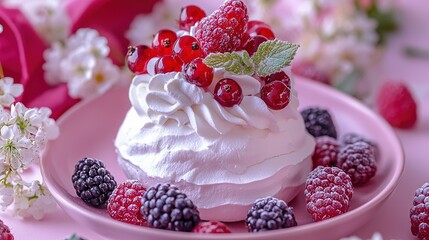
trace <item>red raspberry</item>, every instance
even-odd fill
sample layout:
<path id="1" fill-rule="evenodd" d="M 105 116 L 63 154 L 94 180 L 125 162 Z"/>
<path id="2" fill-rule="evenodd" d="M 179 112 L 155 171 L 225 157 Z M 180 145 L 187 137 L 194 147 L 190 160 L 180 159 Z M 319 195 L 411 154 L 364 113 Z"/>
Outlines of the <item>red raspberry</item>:
<path id="1" fill-rule="evenodd" d="M 392 81 L 388 81 L 383 84 L 380 88 L 376 100 L 376 105 L 379 112 L 381 116 L 387 120 L 392 126 L 399 128 L 410 128 L 414 126 L 417 120 L 417 105 L 411 93 L 408 88 L 404 83 Z"/>
<path id="2" fill-rule="evenodd" d="M 337 162 L 337 166 L 345 171 L 351 178 L 354 186 L 362 185 L 368 182 L 375 174 L 377 169 L 376 164 L 374 152 L 373 148 L 365 142 L 360 141 L 355 143 L 344 146 L 340 151 L 338 155 Z"/>
<path id="3" fill-rule="evenodd" d="M 413 200 L 413 204 L 410 210 L 411 227 L 411 231 L 413 235 L 420 239 L 429 239 L 429 209 L 426 207 L 429 203 L 429 183 L 424 183 L 420 188 L 416 189 L 415 194 Z"/>
<path id="4" fill-rule="evenodd" d="M 145 225 L 146 222 L 141 214 L 140 209 L 142 205 L 141 200 L 146 190 L 142 183 L 135 180 L 129 180 L 117 186 L 117 187 L 113 192 L 108 201 L 107 210 L 110 216 L 116 220 L 137 225 Z"/>
<path id="5" fill-rule="evenodd" d="M 338 143 L 337 140 L 331 137 L 327 136 L 322 136 L 315 138 L 316 142 L 316 144 L 315 149 L 312 156 L 313 164 L 313 168 L 316 168 L 318 166 L 335 166 L 337 161 L 337 156 L 339 152 L 340 148 Z"/>
<path id="6" fill-rule="evenodd" d="M 304 192 L 307 205 L 307 211 L 311 214 L 314 221 L 319 221 L 337 216 L 348 211 L 348 210 L 353 193 L 353 188 L 350 176 L 348 175 L 342 170 L 336 167 L 331 167 L 317 166 L 309 175 L 306 181 L 305 190 Z"/>
<path id="7" fill-rule="evenodd" d="M 230 52 L 239 49 L 242 44 L 242 38 L 245 31 L 248 20 L 247 8 L 241 0 L 226 0 L 220 7 L 220 8 L 207 17 L 203 18 L 198 24 L 196 28 L 196 32 L 195 36 L 199 40 L 201 47 L 206 54 L 218 52 Z"/>
<path id="8" fill-rule="evenodd" d="M 0 221 L 0 239 L 3 240 L 14 240 L 14 236 L 12 235 L 8 226 L 4 224 L 4 223 L 1 219 Z"/>
<path id="9" fill-rule="evenodd" d="M 211 221 L 207 221 L 209 222 L 200 222 L 192 231 L 192 232 L 199 233 L 207 233 L 212 234 L 225 233 L 231 233 L 231 231 L 226 225 L 221 222 Z"/>
<path id="10" fill-rule="evenodd" d="M 331 80 L 329 76 L 323 71 L 317 68 L 314 63 L 306 61 L 301 61 L 299 62 L 294 62 L 291 69 L 293 74 L 303 77 L 307 78 L 314 81 L 326 84 L 330 84 Z"/>

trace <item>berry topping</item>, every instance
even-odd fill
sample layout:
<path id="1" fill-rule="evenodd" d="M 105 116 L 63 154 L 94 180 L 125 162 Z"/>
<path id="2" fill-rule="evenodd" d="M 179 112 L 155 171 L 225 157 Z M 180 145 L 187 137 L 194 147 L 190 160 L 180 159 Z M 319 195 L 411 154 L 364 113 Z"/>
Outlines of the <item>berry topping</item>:
<path id="1" fill-rule="evenodd" d="M 216 85 L 214 91 L 214 99 L 216 99 L 222 106 L 227 107 L 231 107 L 236 104 L 238 104 L 242 101 L 243 97 L 242 90 L 240 86 L 235 80 L 227 78 L 224 78 L 219 81 Z"/>
<path id="2" fill-rule="evenodd" d="M 411 93 L 408 88 L 404 83 L 392 81 L 388 81 L 383 84 L 380 88 L 376 100 L 376 105 L 379 112 L 382 117 L 393 126 L 399 128 L 410 128 L 414 126 L 417 120 L 417 105 Z"/>
<path id="3" fill-rule="evenodd" d="M 204 63 L 202 58 L 196 58 L 186 65 L 184 69 L 184 74 L 187 81 L 196 85 L 200 87 L 207 87 L 211 84 L 213 80 L 214 72 L 213 68 L 209 67 Z"/>
<path id="4" fill-rule="evenodd" d="M 221 5 L 219 9 L 215 11 L 210 15 L 204 18 L 197 24 L 195 37 L 200 41 L 202 49 L 206 54 L 220 52 L 231 52 L 239 49 L 242 44 L 242 38 L 245 31 L 248 20 L 247 8 L 241 0 L 227 0 Z"/>
<path id="5" fill-rule="evenodd" d="M 92 206 L 97 207 L 103 207 L 109 198 L 109 197 L 116 187 L 116 182 L 113 177 L 110 173 L 105 167 L 102 161 L 95 159 L 86 157 L 78 161 L 75 168 L 72 178 L 73 185 L 77 195 L 86 203 Z"/>
<path id="6" fill-rule="evenodd" d="M 311 107 L 301 111 L 301 115 L 302 115 L 304 120 L 306 129 L 312 136 L 317 137 L 326 135 L 336 139 L 337 138 L 337 134 L 335 126 L 331 116 L 329 112 L 325 109 L 320 108 L 316 107 Z"/>
<path id="7" fill-rule="evenodd" d="M 200 7 L 193 5 L 189 5 L 184 7 L 183 7 L 180 14 L 179 21 L 180 29 L 182 30 L 189 31 L 191 27 L 205 17 L 206 17 L 206 13 Z"/>
<path id="8" fill-rule="evenodd" d="M 268 40 L 272 40 L 275 39 L 275 36 L 271 29 L 268 27 L 260 26 L 255 28 L 250 31 L 247 31 L 250 37 L 257 36 L 262 36 L 268 39 Z"/>
<path id="9" fill-rule="evenodd" d="M 257 50 L 260 44 L 268 40 L 267 38 L 263 36 L 258 35 L 256 36 L 250 37 L 245 43 L 243 46 L 243 49 L 248 52 L 251 57 Z"/>
<path id="10" fill-rule="evenodd" d="M 149 60 L 153 57 L 154 57 L 154 54 L 152 49 L 145 45 L 140 45 L 136 46 L 130 46 L 127 53 L 126 58 L 126 62 L 129 69 L 135 74 L 142 74 L 147 73 L 147 64 Z"/>
<path id="11" fill-rule="evenodd" d="M 199 212 L 191 200 L 187 198 L 186 194 L 180 192 L 175 186 L 168 184 L 157 184 L 157 185 L 148 189 L 147 190 L 142 199 L 142 204 L 141 211 L 148 224 L 148 226 L 159 229 L 164 229 L 176 231 L 183 231 L 190 232 L 200 221 Z"/>
<path id="12" fill-rule="evenodd" d="M 309 175 L 305 184 L 305 190 L 304 192 L 307 205 L 306 204 L 307 211 L 311 214 L 314 221 L 319 221 L 337 216 L 348 211 L 353 192 L 353 188 L 350 176 L 340 169 L 336 167 L 331 167 L 317 166 Z"/>
<path id="13" fill-rule="evenodd" d="M 107 207 L 107 211 L 110 216 L 114 219 L 120 221 L 137 225 L 145 225 L 146 222 L 143 217 L 140 211 L 141 205 L 141 200 L 146 190 L 142 183 L 135 180 L 129 180 L 121 184 L 120 183 L 109 198 Z"/>
<path id="14" fill-rule="evenodd" d="M 340 139 L 342 139 L 341 144 L 343 145 L 347 145 L 362 141 L 367 143 L 368 144 L 372 147 L 374 151 L 374 154 L 377 158 L 378 152 L 378 147 L 376 143 L 365 138 L 355 133 L 347 133 Z"/>
<path id="15" fill-rule="evenodd" d="M 166 29 L 164 29 L 157 32 L 154 36 L 152 43 L 152 48 L 158 56 L 172 55 L 172 49 L 173 45 L 177 39 L 177 35 L 174 31 Z"/>
<path id="16" fill-rule="evenodd" d="M 284 201 L 271 197 L 256 200 L 253 206 L 248 212 L 246 220 L 246 224 L 249 232 L 257 232 L 264 231 L 287 228 L 297 226 L 297 223 L 294 216 L 293 209 L 287 205 Z"/>
<path id="17" fill-rule="evenodd" d="M 306 61 L 301 61 L 297 62 L 294 62 L 291 69 L 293 74 L 318 82 L 326 84 L 330 84 L 331 80 L 329 76 L 324 72 L 322 70 L 318 69 L 314 63 Z"/>
<path id="18" fill-rule="evenodd" d="M 417 189 L 416 189 L 414 197 L 412 206 L 410 210 L 411 228 L 411 233 L 419 239 L 429 239 L 429 211 L 428 207 L 429 201 L 429 183 L 425 183 Z"/>
<path id="19" fill-rule="evenodd" d="M 0 239 L 3 240 L 14 240 L 14 237 L 10 231 L 9 227 L 6 225 L 4 223 L 1 219 L 0 221 Z"/>
<path id="20" fill-rule="evenodd" d="M 176 72 L 181 72 L 182 68 L 182 61 L 176 56 L 166 55 L 168 56 L 164 56 L 158 59 L 155 64 L 155 73 L 157 74 L 161 73 Z"/>
<path id="21" fill-rule="evenodd" d="M 175 43 L 173 47 L 173 56 L 178 56 L 185 64 L 190 62 L 194 59 L 199 57 L 203 57 L 203 53 L 200 47 L 200 45 L 197 39 L 191 36 L 187 35 L 178 38 Z"/>
<path id="22" fill-rule="evenodd" d="M 278 71 L 280 72 L 274 73 L 266 77 L 260 77 L 261 81 L 262 81 L 267 84 L 274 81 L 278 80 L 284 82 L 289 88 L 291 85 L 291 80 L 289 76 L 283 71 Z"/>
<path id="23" fill-rule="evenodd" d="M 221 222 L 213 221 L 210 221 L 206 222 L 200 222 L 192 231 L 192 232 L 199 233 L 212 234 L 227 233 L 231 233 L 231 231 L 226 225 Z"/>
<path id="24" fill-rule="evenodd" d="M 316 142 L 315 150 L 314 151 L 312 156 L 313 164 L 313 168 L 316 168 L 318 166 L 336 166 L 337 160 L 337 156 L 340 150 L 339 144 L 338 144 L 337 140 L 328 136 L 323 136 L 315 138 Z"/>
<path id="25" fill-rule="evenodd" d="M 342 148 L 341 149 L 338 155 L 337 166 L 345 171 L 351 178 L 354 186 L 362 185 L 366 183 L 375 175 L 376 171 L 376 163 L 373 148 L 368 144 L 364 142 L 355 142 L 357 143 L 347 145 Z"/>
<path id="26" fill-rule="evenodd" d="M 290 100 L 290 89 L 284 82 L 280 81 L 277 80 L 269 83 L 263 86 L 261 90 L 261 99 L 266 103 L 268 107 L 274 110 L 279 110 L 284 108 L 289 104 Z"/>

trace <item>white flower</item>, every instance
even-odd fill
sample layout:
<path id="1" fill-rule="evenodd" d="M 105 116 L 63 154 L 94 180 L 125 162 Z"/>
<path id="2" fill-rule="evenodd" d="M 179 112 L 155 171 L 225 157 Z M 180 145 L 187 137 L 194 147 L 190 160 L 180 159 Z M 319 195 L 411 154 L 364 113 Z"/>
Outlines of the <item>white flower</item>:
<path id="1" fill-rule="evenodd" d="M 20 131 L 18 127 L 14 126 L 3 126 L 0 130 L 0 150 L 1 158 L 4 159 L 5 163 L 9 165 L 13 170 L 17 170 L 23 168 L 25 169 L 33 160 L 39 156 L 33 156 L 33 151 L 32 147 L 31 140 L 24 136 Z"/>
<path id="2" fill-rule="evenodd" d="M 67 47 L 69 52 L 73 52 L 78 49 L 81 51 L 82 48 L 97 58 L 100 57 L 107 57 L 110 50 L 108 46 L 108 42 L 106 38 L 99 35 L 99 34 L 96 30 L 87 28 L 81 28 L 73 35 L 68 39 L 67 43 Z"/>
<path id="3" fill-rule="evenodd" d="M 74 81 L 79 81 L 91 78 L 92 70 L 96 64 L 97 60 L 93 55 L 84 48 L 80 48 L 75 51 L 71 53 L 62 61 L 61 60 L 60 66 L 62 70 L 62 76 L 65 82 Z"/>
<path id="4" fill-rule="evenodd" d="M 45 50 L 43 54 L 44 56 L 45 62 L 43 65 L 44 74 L 45 80 L 49 85 L 54 85 L 60 83 L 64 81 L 63 76 L 62 69 L 60 65 L 61 61 L 66 58 L 67 54 L 67 50 L 63 43 L 59 42 L 54 42 L 51 46 L 51 47 Z"/>
<path id="5" fill-rule="evenodd" d="M 23 90 L 23 88 L 22 84 L 14 84 L 14 83 L 13 79 L 9 77 L 4 77 L 6 78 L 0 78 L 0 105 L 7 107 L 9 107 L 15 100 L 15 98 L 22 94 Z"/>
<path id="6" fill-rule="evenodd" d="M 14 200 L 14 196 L 13 187 L 9 186 L 5 186 L 2 182 L 0 185 L 0 206 L 3 211 L 12 204 Z"/>

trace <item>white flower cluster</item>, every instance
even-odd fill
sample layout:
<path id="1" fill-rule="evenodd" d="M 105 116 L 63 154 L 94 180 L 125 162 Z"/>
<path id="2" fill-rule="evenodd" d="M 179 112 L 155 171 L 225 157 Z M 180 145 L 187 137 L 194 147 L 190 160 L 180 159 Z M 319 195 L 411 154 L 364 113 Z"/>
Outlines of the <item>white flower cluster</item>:
<path id="1" fill-rule="evenodd" d="M 65 10 L 62 6 L 64 1 L 60 0 L 30 0 L 32 1 L 24 0 L 4 0 L 4 5 L 12 7 L 19 8 L 39 34 L 40 34 L 47 43 L 51 43 L 65 39 L 69 33 L 70 20 Z"/>
<path id="2" fill-rule="evenodd" d="M 44 56 L 46 61 L 43 67 L 45 71 L 45 79 L 49 84 L 53 85 L 61 83 L 67 83 L 69 95 L 74 98 L 85 98 L 95 94 L 101 94 L 105 92 L 119 80 L 123 74 L 118 66 L 114 65 L 112 61 L 108 58 L 109 50 L 107 39 L 99 35 L 97 30 L 83 28 L 78 30 L 75 34 L 71 36 L 65 41 L 53 43 L 51 47 L 45 51 Z"/>
<path id="3" fill-rule="evenodd" d="M 0 70 L 0 180 L 0 206 L 4 211 L 11 205 L 16 215 L 24 217 L 31 216 L 36 219 L 40 219 L 48 212 L 54 210 L 55 204 L 51 195 L 44 185 L 37 180 L 29 182 L 25 181 L 21 175 L 35 163 L 39 161 L 40 153 L 44 148 L 47 140 L 53 139 L 57 137 L 59 133 L 58 127 L 53 119 L 49 118 L 51 111 L 49 108 L 27 108 L 20 102 L 13 104 L 15 97 L 19 96 L 23 91 L 23 86 L 20 84 L 14 84 L 12 78 L 7 77 L 3 77 Z"/>

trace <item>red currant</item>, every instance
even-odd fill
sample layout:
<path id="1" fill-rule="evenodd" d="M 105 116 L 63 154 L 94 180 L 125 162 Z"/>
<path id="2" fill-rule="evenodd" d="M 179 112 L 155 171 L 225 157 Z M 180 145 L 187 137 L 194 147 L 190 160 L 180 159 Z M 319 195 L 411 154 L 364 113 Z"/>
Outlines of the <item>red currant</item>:
<path id="1" fill-rule="evenodd" d="M 264 36 L 269 40 L 274 40 L 275 38 L 275 36 L 272 30 L 268 27 L 265 27 L 261 26 L 253 29 L 252 31 L 248 31 L 248 32 L 251 37 L 254 36 L 260 35 Z"/>
<path id="2" fill-rule="evenodd" d="M 263 21 L 255 20 L 250 20 L 249 22 L 248 20 L 247 27 L 247 31 L 250 32 L 248 31 L 253 31 L 255 28 L 260 27 L 265 27 L 270 28 L 270 26 L 264 22 Z"/>
<path id="3" fill-rule="evenodd" d="M 150 59 L 154 57 L 154 54 L 152 49 L 145 45 L 139 45 L 137 46 L 130 46 L 127 53 L 126 58 L 126 62 L 129 69 L 135 74 L 142 74 L 147 73 L 147 64 Z"/>
<path id="4" fill-rule="evenodd" d="M 247 40 L 247 42 L 243 45 L 243 49 L 247 51 L 251 57 L 255 52 L 256 52 L 260 44 L 268 40 L 266 37 L 259 35 L 251 37 Z"/>
<path id="5" fill-rule="evenodd" d="M 276 81 L 271 82 L 263 86 L 261 90 L 261 99 L 266 103 L 268 107 L 274 110 L 279 110 L 284 108 L 289 104 L 290 100 L 290 89 L 284 82 L 276 80 Z"/>
<path id="6" fill-rule="evenodd" d="M 203 18 L 206 17 L 206 13 L 200 7 L 193 5 L 190 5 L 183 7 L 180 14 L 179 21 L 180 29 L 182 30 L 189 31 L 191 26 L 192 26 Z"/>
<path id="7" fill-rule="evenodd" d="M 207 87 L 212 83 L 213 79 L 214 72 L 213 68 L 209 67 L 204 63 L 202 58 L 196 58 L 186 65 L 184 69 L 185 77 L 187 81 L 196 85 L 200 87 Z"/>
<path id="8" fill-rule="evenodd" d="M 200 45 L 197 39 L 191 36 L 187 35 L 178 38 L 173 47 L 173 55 L 178 57 L 186 64 L 193 60 L 194 59 L 200 57 L 204 57 L 203 55 L 203 51 L 201 50 Z"/>
<path id="9" fill-rule="evenodd" d="M 180 72 L 182 68 L 182 61 L 177 57 L 169 55 L 159 58 L 155 64 L 155 73 L 157 74 L 161 73 L 176 72 Z"/>
<path id="10" fill-rule="evenodd" d="M 171 55 L 172 53 L 172 49 L 173 45 L 177 39 L 177 35 L 174 31 L 166 29 L 165 29 L 158 31 L 158 33 L 154 35 L 154 38 L 152 42 L 152 47 L 156 54 L 159 56 Z"/>
<path id="11" fill-rule="evenodd" d="M 278 80 L 283 82 L 289 87 L 291 86 L 291 82 L 290 77 L 283 71 L 281 71 L 270 75 L 266 77 L 261 77 L 260 79 L 266 84 L 267 84 L 274 81 Z"/>
<path id="12" fill-rule="evenodd" d="M 214 99 L 215 99 L 223 106 L 227 107 L 231 107 L 236 104 L 238 104 L 242 101 L 243 97 L 243 95 L 242 90 L 240 86 L 235 80 L 228 78 L 224 78 L 219 81 L 216 85 L 214 91 Z"/>

